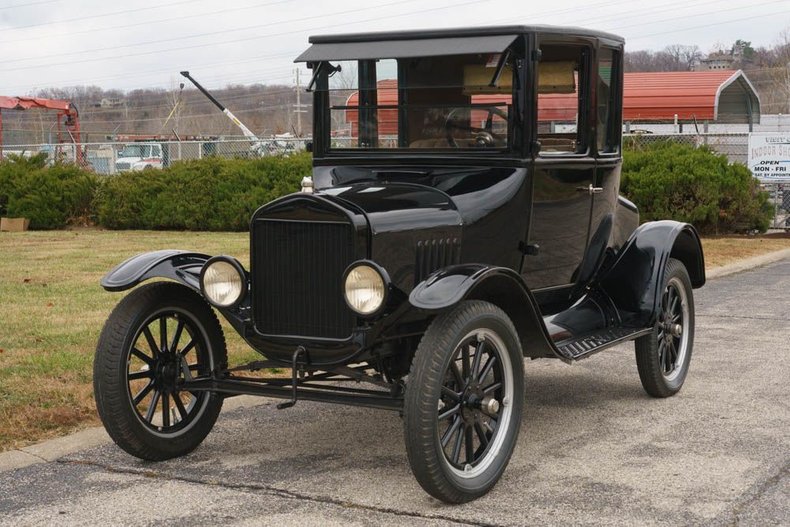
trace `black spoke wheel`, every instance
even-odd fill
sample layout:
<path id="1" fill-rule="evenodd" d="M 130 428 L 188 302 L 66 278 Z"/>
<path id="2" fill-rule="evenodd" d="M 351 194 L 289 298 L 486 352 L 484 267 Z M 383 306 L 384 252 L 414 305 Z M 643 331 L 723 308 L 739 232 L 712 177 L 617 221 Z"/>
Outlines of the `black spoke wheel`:
<path id="1" fill-rule="evenodd" d="M 637 365 L 642 385 L 648 394 L 655 397 L 668 397 L 678 392 L 684 383 L 689 367 L 693 345 L 694 333 L 694 305 L 692 288 L 686 268 L 679 260 L 669 259 L 665 269 L 658 314 L 653 332 L 637 339 L 635 345 Z"/>
<path id="2" fill-rule="evenodd" d="M 222 406 L 222 396 L 209 392 L 190 392 L 181 389 L 184 380 L 194 376 L 207 375 L 217 367 L 223 367 L 226 362 L 224 336 L 215 315 L 200 296 L 183 286 L 168 282 L 157 282 L 136 289 L 121 301 L 110 316 L 99 339 L 94 364 L 94 391 L 99 414 L 109 434 L 118 445 L 132 455 L 149 460 L 162 460 L 185 454 L 196 448 L 212 428 Z"/>
<path id="3" fill-rule="evenodd" d="M 411 467 L 418 481 L 428 493 L 441 500 L 452 503 L 466 502 L 481 496 L 493 487 L 506 467 L 512 453 L 518 433 L 523 405 L 523 358 L 517 334 L 508 316 L 494 305 L 480 301 L 462 302 L 453 310 L 436 318 L 423 337 L 416 352 L 408 380 L 404 408 L 404 433 Z"/>

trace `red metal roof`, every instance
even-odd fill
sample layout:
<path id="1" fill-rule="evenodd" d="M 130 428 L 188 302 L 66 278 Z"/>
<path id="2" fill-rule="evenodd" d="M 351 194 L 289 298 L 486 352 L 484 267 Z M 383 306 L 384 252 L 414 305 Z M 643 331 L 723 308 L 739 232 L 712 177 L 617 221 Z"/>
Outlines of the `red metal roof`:
<path id="1" fill-rule="evenodd" d="M 714 120 L 718 118 L 718 104 L 721 91 L 739 78 L 743 78 L 754 92 L 748 80 L 740 70 L 718 70 L 694 72 L 658 72 L 628 73 L 624 74 L 623 97 L 623 120 L 640 122 L 649 121 L 672 121 L 677 113 L 678 120 Z M 576 93 L 571 94 L 545 94 L 539 96 L 539 121 L 574 121 L 576 117 Z"/>
<path id="2" fill-rule="evenodd" d="M 623 121 L 672 121 L 677 113 L 678 120 L 691 120 L 695 118 L 700 121 L 717 119 L 719 96 L 722 90 L 741 77 L 757 97 L 756 93 L 741 70 L 715 70 L 717 71 L 626 73 L 624 77 Z M 573 122 L 576 118 L 577 102 L 577 93 L 563 94 L 540 94 L 538 100 L 538 120 L 542 122 L 559 121 Z M 379 105 L 397 105 L 397 84 L 393 79 L 378 82 L 377 100 Z M 378 111 L 379 132 L 383 135 L 397 135 L 397 109 L 383 109 Z M 507 103 L 509 96 L 499 95 L 474 95 L 471 103 Z M 348 110 L 345 117 L 352 126 L 352 136 L 357 136 L 357 110 Z M 356 106 L 359 93 L 354 92 L 348 99 L 347 106 Z"/>
<path id="3" fill-rule="evenodd" d="M 623 120 L 630 121 L 673 120 L 676 113 L 679 120 L 712 120 L 716 118 L 718 95 L 723 88 L 742 74 L 739 70 L 716 70 L 715 71 L 627 73 L 624 77 L 624 97 Z"/>

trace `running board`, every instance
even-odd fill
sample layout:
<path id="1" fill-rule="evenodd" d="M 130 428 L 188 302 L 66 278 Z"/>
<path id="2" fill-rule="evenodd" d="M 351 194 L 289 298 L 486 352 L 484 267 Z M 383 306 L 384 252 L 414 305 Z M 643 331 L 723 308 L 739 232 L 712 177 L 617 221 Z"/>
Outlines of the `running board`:
<path id="1" fill-rule="evenodd" d="M 636 338 L 650 333 L 652 328 L 608 328 L 603 330 L 578 337 L 561 341 L 556 343 L 556 347 L 563 356 L 572 360 L 579 360 L 587 357 L 597 352 L 613 346 L 625 341 L 632 340 Z"/>

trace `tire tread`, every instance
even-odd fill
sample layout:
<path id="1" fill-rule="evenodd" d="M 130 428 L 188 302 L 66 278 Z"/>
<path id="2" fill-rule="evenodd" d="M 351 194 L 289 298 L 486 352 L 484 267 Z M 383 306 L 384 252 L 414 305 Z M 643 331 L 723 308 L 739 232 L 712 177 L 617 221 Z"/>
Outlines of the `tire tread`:
<path id="1" fill-rule="evenodd" d="M 206 327 L 214 357 L 215 366 L 225 367 L 227 360 L 227 353 L 222 329 L 214 312 L 198 294 L 182 285 L 171 282 L 152 282 L 134 290 L 121 300 L 111 313 L 100 334 L 94 359 L 94 395 L 99 415 L 108 434 L 117 445 L 133 456 L 150 461 L 160 461 L 186 454 L 198 446 L 210 431 L 220 412 L 223 400 L 219 394 L 210 394 L 208 405 L 195 428 L 182 436 L 165 440 L 146 436 L 128 404 L 126 389 L 120 379 L 124 351 L 137 320 L 147 308 L 169 303 L 176 303 L 191 309 Z"/>
<path id="2" fill-rule="evenodd" d="M 435 350 L 445 350 L 454 346 L 454 341 L 469 322 L 477 318 L 492 315 L 505 325 L 512 336 L 518 335 L 508 315 L 498 307 L 487 302 L 474 300 L 462 302 L 454 309 L 438 316 L 431 324 L 421 340 L 415 353 L 410 372 L 404 402 L 404 432 L 407 453 L 413 473 L 420 484 L 429 494 L 443 501 L 451 503 L 464 503 L 483 495 L 496 483 L 507 464 L 507 459 L 485 485 L 473 491 L 459 489 L 445 474 L 435 451 L 435 421 L 436 407 L 431 396 L 426 396 L 424 390 L 416 388 L 440 387 L 444 376 L 444 354 Z M 514 338 L 519 359 L 514 365 L 514 381 L 516 385 L 514 406 L 513 445 L 517 438 L 523 402 L 523 356 L 518 337 Z M 509 452 L 505 452 L 508 460 L 512 451 L 512 445 Z"/>

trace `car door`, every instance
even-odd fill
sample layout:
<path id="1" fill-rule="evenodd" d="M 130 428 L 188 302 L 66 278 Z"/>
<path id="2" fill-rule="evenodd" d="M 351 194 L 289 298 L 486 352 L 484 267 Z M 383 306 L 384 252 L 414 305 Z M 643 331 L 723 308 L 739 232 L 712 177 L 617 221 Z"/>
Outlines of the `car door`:
<path id="1" fill-rule="evenodd" d="M 540 59 L 536 84 L 537 104 L 536 146 L 533 160 L 531 221 L 526 245 L 527 249 L 522 265 L 522 275 L 531 290 L 569 287 L 575 283 L 587 247 L 596 167 L 590 122 L 590 66 L 592 62 L 592 45 L 576 41 L 566 42 L 553 40 L 540 45 Z"/>
<path id="2" fill-rule="evenodd" d="M 596 263 L 600 261 L 602 252 L 611 238 L 616 224 L 614 220 L 618 199 L 622 161 L 621 148 L 622 127 L 621 123 L 622 107 L 622 48 L 603 45 L 598 50 L 596 81 L 596 147 L 597 155 L 588 257 L 594 259 Z M 592 273 L 595 265 L 585 265 Z"/>

